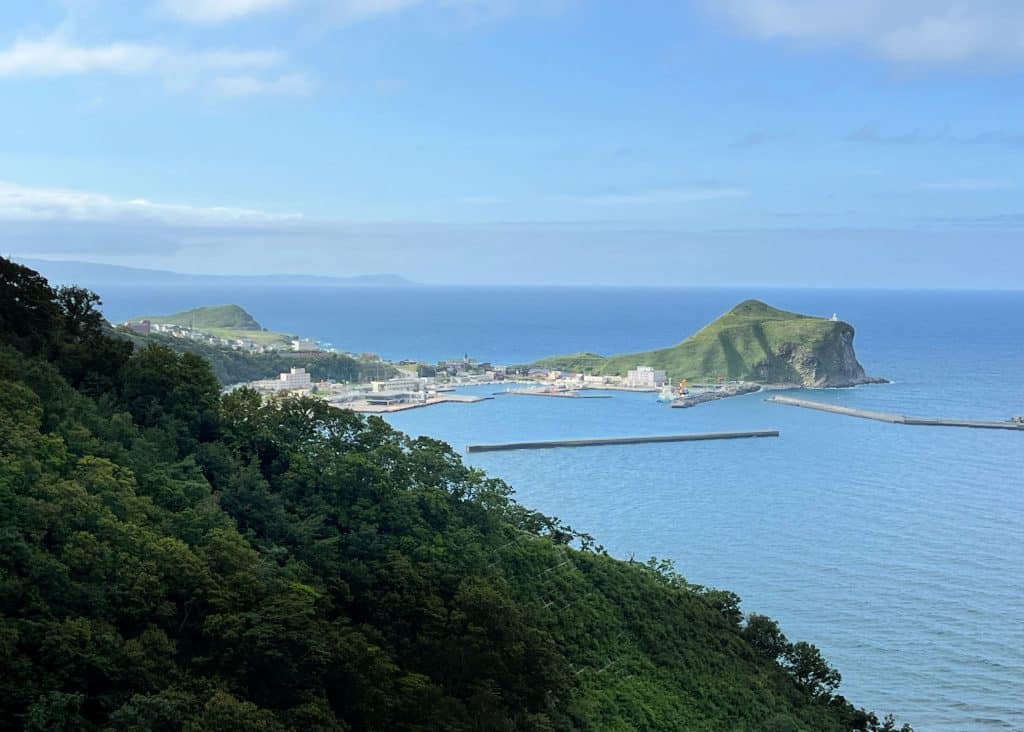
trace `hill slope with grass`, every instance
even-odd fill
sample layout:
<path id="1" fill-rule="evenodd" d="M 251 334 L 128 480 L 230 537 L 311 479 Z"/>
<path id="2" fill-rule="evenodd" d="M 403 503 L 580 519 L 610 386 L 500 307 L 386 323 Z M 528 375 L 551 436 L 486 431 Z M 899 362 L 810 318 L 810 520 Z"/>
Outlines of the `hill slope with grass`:
<path id="1" fill-rule="evenodd" d="M 263 328 L 249 312 L 237 305 L 229 304 L 216 306 L 206 306 L 168 315 L 149 315 L 132 318 L 130 322 L 148 320 L 153 323 L 170 324 L 192 329 L 227 340 L 247 339 L 259 345 L 276 347 L 289 345 L 294 336 L 285 333 L 270 331 Z"/>
<path id="2" fill-rule="evenodd" d="M 624 375 L 628 370 L 644 365 L 665 370 L 671 380 L 686 378 L 693 382 L 712 381 L 721 378 L 768 384 L 798 384 L 817 387 L 838 387 L 883 381 L 866 375 L 853 350 L 854 328 L 844 322 L 783 311 L 756 300 L 746 300 L 679 344 L 665 349 L 606 357 L 589 353 L 574 354 L 543 359 L 536 365 L 547 368 L 587 373 Z"/>
<path id="3" fill-rule="evenodd" d="M 258 331 L 264 330 L 251 314 L 238 305 L 229 304 L 216 306 L 205 306 L 169 315 L 141 316 L 132 320 L 150 320 L 151 322 L 173 324 L 198 330 L 223 329 Z"/>
<path id="4" fill-rule="evenodd" d="M 51 289 L 38 274 L 0 258 L 0 730 L 126 732 L 417 730 L 559 732 L 594 730 L 817 732 L 893 729 L 835 694 L 840 678 L 810 643 L 790 643 L 768 617 L 742 614 L 735 594 L 691 585 L 664 564 L 612 559 L 589 537 L 515 502 L 508 485 L 464 464 L 448 444 L 396 432 L 385 422 L 298 397 L 264 400 L 247 389 L 224 395 L 203 358 L 109 336 L 93 294 L 76 288 Z"/>

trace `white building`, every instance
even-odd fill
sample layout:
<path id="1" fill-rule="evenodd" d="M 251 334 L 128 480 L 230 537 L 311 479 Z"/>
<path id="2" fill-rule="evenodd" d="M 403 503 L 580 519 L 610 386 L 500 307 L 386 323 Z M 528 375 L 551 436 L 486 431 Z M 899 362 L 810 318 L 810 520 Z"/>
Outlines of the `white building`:
<path id="1" fill-rule="evenodd" d="M 626 386 L 640 388 L 659 388 L 667 383 L 667 376 L 665 371 L 661 370 L 656 370 L 651 367 L 645 366 L 640 366 L 635 369 L 627 371 L 626 380 Z"/>
<path id="2" fill-rule="evenodd" d="M 308 390 L 312 387 L 311 377 L 304 368 L 298 367 L 292 367 L 288 373 L 281 373 L 279 377 L 280 384 L 279 388 L 289 390 Z"/>
<path id="3" fill-rule="evenodd" d="M 292 339 L 292 350 L 298 352 L 316 351 L 319 350 L 316 341 L 311 339 Z"/>
<path id="4" fill-rule="evenodd" d="M 306 372 L 304 368 L 291 368 L 289 372 L 280 374 L 278 379 L 271 379 L 256 381 L 251 384 L 256 390 L 273 392 L 282 391 L 309 391 L 312 387 L 311 376 Z"/>
<path id="5" fill-rule="evenodd" d="M 408 377 L 404 378 L 395 378 L 387 380 L 375 381 L 371 381 L 371 391 L 374 393 L 402 393 L 423 391 L 425 381 L 421 378 L 415 377 Z"/>

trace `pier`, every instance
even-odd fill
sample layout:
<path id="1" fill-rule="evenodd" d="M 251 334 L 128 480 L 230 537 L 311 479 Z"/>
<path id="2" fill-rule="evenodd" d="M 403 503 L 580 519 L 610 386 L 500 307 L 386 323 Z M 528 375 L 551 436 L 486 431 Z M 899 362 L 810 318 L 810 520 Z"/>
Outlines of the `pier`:
<path id="1" fill-rule="evenodd" d="M 896 424 L 923 426 L 935 426 L 986 429 L 998 429 L 1024 432 L 1024 423 L 1010 421 L 932 418 L 916 417 L 854 408 L 784 396 L 772 396 L 765 401 L 838 414 L 859 418 Z"/>
<path id="2" fill-rule="evenodd" d="M 373 402 L 363 399 L 353 401 L 332 403 L 333 406 L 365 414 L 387 414 L 446 403 L 475 403 L 493 399 L 495 397 L 451 394 L 442 394 L 422 400 L 409 401 L 397 399 L 393 401 L 379 399 Z"/>
<path id="3" fill-rule="evenodd" d="M 550 390 L 511 389 L 501 392 L 496 392 L 495 395 L 516 395 L 544 397 L 580 399 L 607 399 L 612 398 L 611 395 L 583 395 L 579 394 L 574 390 Z"/>
<path id="4" fill-rule="evenodd" d="M 709 433 L 602 438 L 540 441 L 477 445 L 470 445 L 466 448 L 468 453 L 499 451 L 547 449 L 573 447 L 608 446 L 617 445 L 630 445 L 652 443 L 684 442 L 769 437 L 778 437 L 780 433 L 776 429 L 756 431 Z"/>

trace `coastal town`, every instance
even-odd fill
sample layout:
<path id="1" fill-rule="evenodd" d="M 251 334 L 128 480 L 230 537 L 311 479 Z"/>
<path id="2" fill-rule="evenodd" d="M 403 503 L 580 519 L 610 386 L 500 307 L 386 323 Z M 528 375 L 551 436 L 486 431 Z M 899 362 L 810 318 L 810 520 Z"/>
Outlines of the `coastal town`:
<path id="1" fill-rule="evenodd" d="M 302 352 L 316 352 L 322 350 L 316 340 L 297 338 L 281 339 L 263 343 L 258 342 L 250 335 L 240 335 L 233 337 L 228 337 L 194 327 L 171 323 L 156 322 L 148 319 L 124 322 L 123 327 L 134 334 L 144 336 L 155 334 L 192 341 L 215 347 L 229 348 L 255 354 L 270 353 L 281 351 Z"/>
<path id="2" fill-rule="evenodd" d="M 626 377 L 570 373 L 536 368 L 512 370 L 500 366 L 483 369 L 473 362 L 466 361 L 463 368 L 452 374 L 442 371 L 440 375 L 419 376 L 412 372 L 399 377 L 362 383 L 345 383 L 327 380 L 315 381 L 304 368 L 295 367 L 273 379 L 267 379 L 241 384 L 264 395 L 291 393 L 316 396 L 335 406 L 363 413 L 388 413 L 446 403 L 474 403 L 500 396 L 527 396 L 569 398 L 597 398 L 582 391 L 616 391 L 657 393 L 660 400 L 674 407 L 687 407 L 725 397 L 759 390 L 760 386 L 737 382 L 689 387 L 685 381 L 674 387 L 669 385 L 665 372 L 644 366 L 628 371 Z M 503 390 L 486 395 L 457 393 L 457 389 L 482 385 L 504 386 Z"/>
<path id="3" fill-rule="evenodd" d="M 139 336 L 156 335 L 254 355 L 277 353 L 306 358 L 303 362 L 278 373 L 276 377 L 259 379 L 226 386 L 226 391 L 246 386 L 265 396 L 290 393 L 321 398 L 333 406 L 363 413 L 382 414 L 447 403 L 474 403 L 502 396 L 521 396 L 571 398 L 610 398 L 609 392 L 657 393 L 658 400 L 675 408 L 690 407 L 718 399 L 758 391 L 762 386 L 748 382 L 719 380 L 712 384 L 689 384 L 685 378 L 673 384 L 665 370 L 642 364 L 626 370 L 624 375 L 588 373 L 534 365 L 504 366 L 478 361 L 466 355 L 432 364 L 408 359 L 395 362 L 381 360 L 377 354 L 338 352 L 315 340 L 289 336 L 256 328 L 197 327 L 193 313 L 204 314 L 209 308 L 190 311 L 183 325 L 181 314 L 164 319 L 155 317 L 124 322 L 122 328 Z M 314 377 L 306 366 L 336 352 L 364 363 L 373 362 L 378 378 L 350 381 Z M 466 393 L 460 389 L 491 384 L 499 389 L 487 394 Z"/>

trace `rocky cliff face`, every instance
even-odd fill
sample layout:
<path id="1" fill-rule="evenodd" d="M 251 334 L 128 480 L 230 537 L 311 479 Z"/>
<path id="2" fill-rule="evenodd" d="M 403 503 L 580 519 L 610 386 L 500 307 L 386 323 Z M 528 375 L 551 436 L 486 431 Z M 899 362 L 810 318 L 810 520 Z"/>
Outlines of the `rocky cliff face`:
<path id="1" fill-rule="evenodd" d="M 832 333 L 813 346 L 791 343 L 781 343 L 776 351 L 775 356 L 791 369 L 796 378 L 794 382 L 809 387 L 845 387 L 869 383 L 885 383 L 885 379 L 868 376 L 857 358 L 853 347 L 854 329 L 846 323 L 836 323 Z"/>

